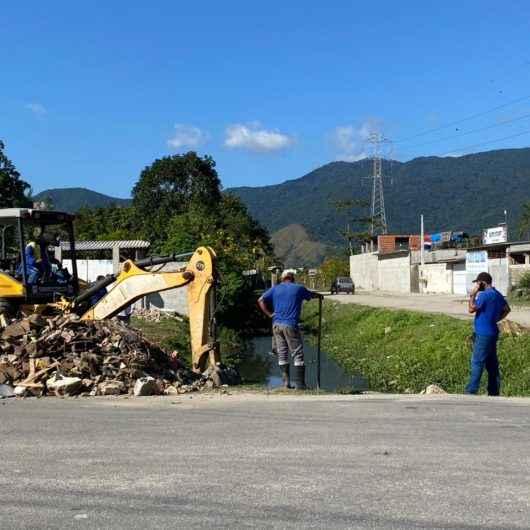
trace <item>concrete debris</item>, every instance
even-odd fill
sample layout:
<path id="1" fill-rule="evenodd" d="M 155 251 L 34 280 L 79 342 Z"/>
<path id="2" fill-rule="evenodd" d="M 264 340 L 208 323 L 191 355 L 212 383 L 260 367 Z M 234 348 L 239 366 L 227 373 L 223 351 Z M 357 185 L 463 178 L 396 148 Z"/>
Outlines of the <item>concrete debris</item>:
<path id="1" fill-rule="evenodd" d="M 160 390 L 155 379 L 149 376 L 137 379 L 134 388 L 133 392 L 135 396 L 148 396 L 160 394 Z"/>
<path id="2" fill-rule="evenodd" d="M 135 309 L 133 314 L 137 318 L 153 322 L 159 322 L 162 320 L 176 320 L 182 322 L 184 319 L 180 316 L 174 313 L 167 312 L 163 312 L 157 309 Z"/>
<path id="3" fill-rule="evenodd" d="M 437 385 L 433 384 L 432 384 L 428 386 L 423 390 L 419 393 L 423 395 L 440 394 L 447 394 L 447 393 L 444 389 Z"/>
<path id="4" fill-rule="evenodd" d="M 14 395 L 18 397 L 25 397 L 28 395 L 30 395 L 28 390 L 26 387 L 22 386 L 16 386 L 14 389 Z"/>
<path id="5" fill-rule="evenodd" d="M 165 394 L 168 388 L 168 394 L 192 392 L 226 384 L 239 384 L 241 380 L 238 371 L 222 365 L 209 369 L 203 374 L 197 374 L 188 369 L 175 351 L 169 355 L 158 346 L 150 342 L 138 332 L 125 325 L 116 319 L 101 321 L 82 321 L 75 315 L 60 316 L 45 318 L 37 315 L 11 323 L 5 328 L 0 337 L 0 384 L 14 387 L 13 394 L 21 396 L 119 395 L 127 393 L 137 395 Z"/>
<path id="6" fill-rule="evenodd" d="M 119 395 L 125 392 L 126 390 L 125 384 L 121 381 L 113 380 L 115 381 L 106 381 L 97 385 L 97 395 L 101 395 L 105 396 L 112 395 Z"/>
<path id="7" fill-rule="evenodd" d="M 53 392 L 57 395 L 61 396 L 70 395 L 74 395 L 78 394 L 83 384 L 82 379 L 78 377 L 68 377 L 62 376 L 59 372 L 46 380 L 46 386 L 48 390 Z"/>

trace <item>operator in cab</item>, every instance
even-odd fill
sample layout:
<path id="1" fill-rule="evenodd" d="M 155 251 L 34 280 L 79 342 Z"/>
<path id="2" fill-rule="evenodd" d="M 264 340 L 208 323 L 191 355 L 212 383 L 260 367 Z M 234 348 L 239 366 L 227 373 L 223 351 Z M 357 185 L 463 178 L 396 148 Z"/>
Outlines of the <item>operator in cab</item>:
<path id="1" fill-rule="evenodd" d="M 299 320 L 303 302 L 316 298 L 322 298 L 322 295 L 311 291 L 302 285 L 295 283 L 295 277 L 293 271 L 285 270 L 281 276 L 281 283 L 272 287 L 263 294 L 258 301 L 259 306 L 263 313 L 272 319 L 274 339 L 278 356 L 278 363 L 281 371 L 284 388 L 293 388 L 290 384 L 289 354 L 293 357 L 294 371 L 294 388 L 298 390 L 306 390 L 305 379 L 305 369 L 302 337 L 299 328 Z"/>

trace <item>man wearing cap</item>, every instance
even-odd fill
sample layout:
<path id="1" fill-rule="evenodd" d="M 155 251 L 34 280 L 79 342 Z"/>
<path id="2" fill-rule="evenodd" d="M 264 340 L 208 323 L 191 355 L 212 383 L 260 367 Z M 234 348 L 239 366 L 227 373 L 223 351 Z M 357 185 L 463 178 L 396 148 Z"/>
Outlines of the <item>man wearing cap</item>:
<path id="1" fill-rule="evenodd" d="M 482 373 L 485 366 L 488 373 L 488 396 L 498 396 L 500 389 L 500 376 L 497 352 L 497 341 L 499 332 L 497 323 L 508 315 L 511 310 L 506 300 L 492 285 L 492 276 L 486 272 L 481 272 L 474 281 L 475 285 L 471 293 L 468 305 L 469 312 L 475 314 L 474 328 L 475 336 L 471 365 L 471 373 L 470 380 L 464 391 L 469 394 L 476 394 L 479 389 Z"/>
<path id="2" fill-rule="evenodd" d="M 267 290 L 258 301 L 260 308 L 273 322 L 273 335 L 278 355 L 278 361 L 282 376 L 284 387 L 290 389 L 289 352 L 293 358 L 294 370 L 294 383 L 297 390 L 305 390 L 305 371 L 303 347 L 303 342 L 298 325 L 303 301 L 323 296 L 307 289 L 302 285 L 295 283 L 294 273 L 290 271 L 284 271 L 281 276 L 281 283 Z M 273 312 L 268 308 L 273 307 Z"/>

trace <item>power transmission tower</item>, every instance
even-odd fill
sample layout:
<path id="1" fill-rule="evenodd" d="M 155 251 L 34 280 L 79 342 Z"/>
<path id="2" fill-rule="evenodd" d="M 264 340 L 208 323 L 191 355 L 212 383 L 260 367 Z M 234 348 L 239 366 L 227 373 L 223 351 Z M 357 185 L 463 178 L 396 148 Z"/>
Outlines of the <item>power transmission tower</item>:
<path id="1" fill-rule="evenodd" d="M 371 214 L 370 232 L 373 237 L 376 233 L 387 234 L 388 230 L 384 198 L 384 193 L 382 167 L 381 144 L 390 142 L 380 133 L 372 133 L 369 137 L 367 141 L 373 145 L 373 172 L 371 177 L 372 181 Z"/>

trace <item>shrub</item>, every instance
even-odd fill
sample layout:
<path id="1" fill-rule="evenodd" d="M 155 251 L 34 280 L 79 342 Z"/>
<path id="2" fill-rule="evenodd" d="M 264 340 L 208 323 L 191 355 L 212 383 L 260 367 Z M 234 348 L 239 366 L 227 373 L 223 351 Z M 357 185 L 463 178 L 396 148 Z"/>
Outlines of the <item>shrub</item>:
<path id="1" fill-rule="evenodd" d="M 530 272 L 524 272 L 518 282 L 518 287 L 522 289 L 530 290 Z"/>

